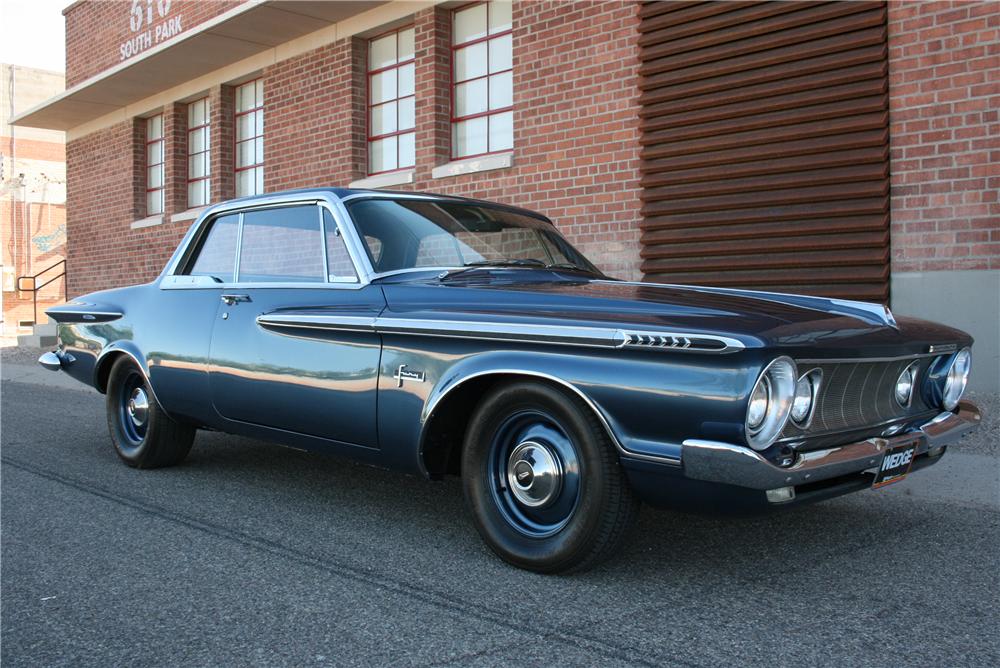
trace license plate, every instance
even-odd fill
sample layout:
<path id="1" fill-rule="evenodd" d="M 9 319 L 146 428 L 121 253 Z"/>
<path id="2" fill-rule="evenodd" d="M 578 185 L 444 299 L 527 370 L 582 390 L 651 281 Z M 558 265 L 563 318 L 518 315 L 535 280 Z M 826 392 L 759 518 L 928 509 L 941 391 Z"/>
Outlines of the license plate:
<path id="1" fill-rule="evenodd" d="M 873 488 L 879 488 L 903 480 L 909 472 L 916 456 L 917 442 L 899 445 L 888 449 L 884 455 L 873 483 Z"/>

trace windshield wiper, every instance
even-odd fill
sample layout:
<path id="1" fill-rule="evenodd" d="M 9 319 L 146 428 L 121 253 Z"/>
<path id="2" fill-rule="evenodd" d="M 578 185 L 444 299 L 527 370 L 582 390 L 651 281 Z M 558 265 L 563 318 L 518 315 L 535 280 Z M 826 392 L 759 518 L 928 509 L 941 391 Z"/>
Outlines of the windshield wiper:
<path id="1" fill-rule="evenodd" d="M 536 267 L 545 268 L 546 264 L 540 260 L 528 258 L 508 258 L 504 259 L 483 260 L 464 263 L 463 268 L 459 269 L 446 271 L 439 275 L 439 279 L 450 278 L 471 271 L 487 267 Z"/>
<path id="2" fill-rule="evenodd" d="M 588 273 L 595 273 L 590 269 L 585 268 L 570 262 L 563 262 L 561 263 L 554 263 L 545 265 L 545 269 L 554 269 L 573 270 Z"/>

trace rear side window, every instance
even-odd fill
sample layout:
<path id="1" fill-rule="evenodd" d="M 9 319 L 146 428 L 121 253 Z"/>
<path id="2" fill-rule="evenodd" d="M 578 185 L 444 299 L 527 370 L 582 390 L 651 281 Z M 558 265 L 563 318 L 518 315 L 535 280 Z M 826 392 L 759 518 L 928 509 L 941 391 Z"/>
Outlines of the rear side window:
<path id="1" fill-rule="evenodd" d="M 236 214 L 219 217 L 214 220 L 203 241 L 200 246 L 197 256 L 188 274 L 199 276 L 210 276 L 221 282 L 228 282 L 233 280 L 234 274 L 239 222 L 239 216 Z"/>
<path id="2" fill-rule="evenodd" d="M 244 217 L 238 274 L 238 282 L 325 282 L 325 271 L 323 259 L 323 243 L 318 206 L 308 205 L 246 212 Z"/>

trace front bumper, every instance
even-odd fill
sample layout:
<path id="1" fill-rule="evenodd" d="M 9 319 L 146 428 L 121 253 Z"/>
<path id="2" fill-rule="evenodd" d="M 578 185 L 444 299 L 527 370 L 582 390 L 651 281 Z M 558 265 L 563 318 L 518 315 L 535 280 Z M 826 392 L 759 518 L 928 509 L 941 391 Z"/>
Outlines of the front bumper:
<path id="1" fill-rule="evenodd" d="M 780 488 L 801 486 L 856 474 L 878 466 L 885 451 L 897 445 L 917 440 L 917 457 L 936 451 L 979 427 L 982 412 L 971 401 L 962 401 L 955 412 L 944 412 L 916 429 L 887 438 L 873 438 L 819 451 L 801 453 L 790 467 L 778 467 L 748 447 L 712 441 L 688 440 L 683 443 L 681 463 L 684 477 L 693 480 L 716 483 L 757 490 L 774 490 Z"/>

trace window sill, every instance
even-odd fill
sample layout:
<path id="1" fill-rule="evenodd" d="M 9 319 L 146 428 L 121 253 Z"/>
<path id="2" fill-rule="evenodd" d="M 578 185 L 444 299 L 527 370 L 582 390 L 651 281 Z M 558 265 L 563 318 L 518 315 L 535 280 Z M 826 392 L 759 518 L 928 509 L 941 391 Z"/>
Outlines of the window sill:
<path id="1" fill-rule="evenodd" d="M 349 188 L 368 189 L 374 189 L 386 187 L 413 183 L 414 179 L 414 169 L 406 169 L 372 176 L 354 181 L 349 184 Z"/>
<path id="2" fill-rule="evenodd" d="M 164 215 L 159 215 L 150 216 L 146 218 L 134 221 L 130 225 L 130 229 L 139 229 L 156 226 L 162 224 L 164 221 Z"/>
<path id="3" fill-rule="evenodd" d="M 504 153 L 459 159 L 437 167 L 432 170 L 432 177 L 436 179 L 473 173 L 513 167 L 513 152 Z"/>
<path id="4" fill-rule="evenodd" d="M 179 222 L 193 220 L 199 217 L 208 207 L 206 206 L 192 208 L 175 214 L 170 217 L 170 222 Z"/>

